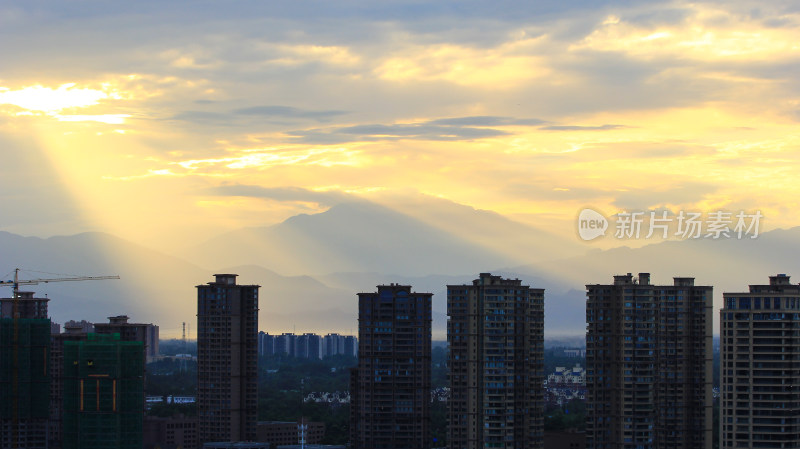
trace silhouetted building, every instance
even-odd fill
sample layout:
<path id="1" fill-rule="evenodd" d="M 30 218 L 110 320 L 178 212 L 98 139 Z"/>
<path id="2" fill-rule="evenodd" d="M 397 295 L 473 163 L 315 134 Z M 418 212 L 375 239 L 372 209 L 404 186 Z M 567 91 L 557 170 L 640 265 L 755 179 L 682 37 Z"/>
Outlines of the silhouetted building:
<path id="1" fill-rule="evenodd" d="M 554 431 L 551 432 L 544 432 L 544 449 L 585 449 L 585 432 L 580 432 Z"/>
<path id="2" fill-rule="evenodd" d="M 543 416 L 544 412 L 543 379 L 544 290 L 527 286 L 517 279 L 506 279 L 482 272 L 472 285 L 448 285 L 447 290 L 450 396 L 448 404 L 448 448 L 455 449 L 500 448 L 507 449 L 541 449 L 543 445 Z"/>
<path id="3" fill-rule="evenodd" d="M 258 423 L 258 436 L 257 441 L 269 443 L 271 448 L 283 445 L 292 445 L 299 444 L 299 422 L 283 421 L 262 421 Z M 305 440 L 306 444 L 319 444 L 325 436 L 325 424 L 322 422 L 317 422 L 302 420 L 303 424 L 307 426 L 305 434 Z"/>
<path id="4" fill-rule="evenodd" d="M 157 325 L 140 323 L 128 323 L 129 317 L 125 315 L 108 317 L 110 323 L 94 323 L 94 332 L 100 334 L 108 334 L 119 333 L 122 341 L 139 341 L 144 344 L 146 360 L 148 363 L 159 356 L 159 329 Z"/>
<path id="5" fill-rule="evenodd" d="M 358 366 L 351 371 L 351 443 L 354 449 L 430 449 L 431 355 L 431 293 L 412 293 L 410 286 L 392 284 L 378 286 L 378 293 L 359 293 L 359 331 Z"/>
<path id="6" fill-rule="evenodd" d="M 198 444 L 197 427 L 197 417 L 190 417 L 180 415 L 171 417 L 155 417 L 149 416 L 144 418 L 144 429 L 143 433 L 144 445 L 144 449 L 183 449 L 196 448 Z"/>
<path id="7" fill-rule="evenodd" d="M 47 298 L 35 298 L 32 292 L 19 292 L 17 306 L 16 321 L 14 317 L 14 300 L 10 298 L 0 299 L 0 448 L 46 449 L 48 432 L 50 375 L 48 368 L 51 323 L 47 316 Z"/>
<path id="8" fill-rule="evenodd" d="M 210 442 L 256 441 L 257 402 L 258 394 L 257 387 L 258 285 L 236 285 L 236 274 L 216 274 L 214 282 L 198 286 L 198 389 L 197 393 L 199 444 Z"/>
<path id="9" fill-rule="evenodd" d="M 64 328 L 71 327 L 75 328 L 76 327 L 80 327 L 82 332 L 87 334 L 90 333 L 94 333 L 94 324 L 89 322 L 85 320 L 78 321 L 70 320 L 64 323 Z"/>
<path id="10" fill-rule="evenodd" d="M 292 333 L 284 333 L 275 337 L 275 354 L 285 354 L 294 357 L 296 354 L 296 342 L 297 336 Z"/>
<path id="11" fill-rule="evenodd" d="M 83 341 L 87 339 L 87 333 L 83 332 L 84 327 L 77 325 L 65 325 L 65 333 L 51 334 L 49 368 L 51 377 L 50 392 L 49 421 L 50 421 L 48 437 L 49 443 L 49 449 L 60 449 L 62 445 L 63 433 L 63 415 L 64 405 L 63 401 L 64 383 L 64 342 L 69 341 Z"/>
<path id="12" fill-rule="evenodd" d="M 251 442 L 209 442 L 203 444 L 202 449 L 270 449 L 269 443 Z"/>
<path id="13" fill-rule="evenodd" d="M 587 285 L 586 324 L 587 399 L 586 447 L 591 449 L 682 448 L 710 449 L 712 444 L 712 286 L 694 286 L 694 279 L 675 277 L 673 285 L 651 285 L 649 273 L 640 273 L 638 279 L 629 274 L 614 276 L 614 283 L 607 285 Z"/>
<path id="14" fill-rule="evenodd" d="M 258 335 L 259 355 L 264 356 L 270 356 L 275 354 L 275 336 L 265 332 L 261 331 Z"/>
<path id="15" fill-rule="evenodd" d="M 769 277 L 769 285 L 749 285 L 749 292 L 723 294 L 724 308 L 720 311 L 721 333 L 720 448 L 800 448 L 800 354 L 800 285 L 790 283 L 790 277 L 784 274 Z"/>
<path id="16" fill-rule="evenodd" d="M 322 350 L 322 338 L 318 335 L 311 333 L 305 333 L 295 338 L 295 356 L 300 358 L 315 359 L 320 359 Z"/>
<path id="17" fill-rule="evenodd" d="M 48 314 L 48 298 L 34 298 L 34 292 L 23 292 L 18 292 L 17 313 L 17 317 L 28 319 L 49 319 Z M 0 318 L 13 318 L 14 298 L 2 298 L 0 301 Z"/>
<path id="18" fill-rule="evenodd" d="M 323 340 L 323 356 L 331 356 L 340 355 L 357 356 L 358 348 L 358 339 L 354 336 L 345 336 L 335 333 L 330 333 L 325 336 Z"/>
<path id="19" fill-rule="evenodd" d="M 343 354 L 351 356 L 357 356 L 359 347 L 358 344 L 358 340 L 355 336 L 351 336 L 347 335 L 349 336 L 344 336 L 344 343 Z"/>
<path id="20" fill-rule="evenodd" d="M 86 341 L 64 341 L 63 399 L 64 409 L 63 419 L 63 449 L 89 449 L 93 448 L 116 449 L 141 449 L 143 444 L 144 389 L 143 366 L 143 346 L 142 342 L 121 341 L 118 335 L 88 334 Z"/>

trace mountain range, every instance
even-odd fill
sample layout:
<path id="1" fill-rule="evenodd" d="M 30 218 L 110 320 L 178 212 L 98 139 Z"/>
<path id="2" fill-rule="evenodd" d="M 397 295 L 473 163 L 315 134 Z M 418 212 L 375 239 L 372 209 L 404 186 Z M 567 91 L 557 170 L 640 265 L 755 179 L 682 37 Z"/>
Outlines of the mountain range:
<path id="1" fill-rule="evenodd" d="M 694 276 L 698 285 L 714 285 L 717 308 L 721 303 L 721 291 L 745 291 L 748 284 L 765 283 L 769 274 L 799 273 L 800 228 L 772 230 L 754 239 L 704 239 L 661 242 L 637 248 L 591 249 L 577 240 L 568 241 L 497 214 L 437 199 L 415 200 L 393 207 L 362 201 L 339 204 L 322 213 L 294 216 L 274 226 L 242 229 L 217 236 L 180 254 L 167 254 L 102 232 L 45 238 L 25 237 L 0 231 L 0 273 L 6 281 L 19 266 L 25 279 L 58 277 L 62 275 L 120 275 L 121 280 L 51 283 L 25 288 L 50 297 L 50 315 L 55 322 L 84 319 L 97 322 L 113 315 L 128 314 L 132 321 L 159 324 L 163 336 L 180 337 L 182 321 L 194 328 L 196 309 L 195 285 L 211 281 L 215 272 L 238 273 L 240 283 L 260 284 L 260 329 L 271 333 L 290 332 L 357 332 L 357 292 L 374 291 L 376 285 L 394 282 L 411 285 L 417 291 L 434 292 L 434 338 L 444 338 L 446 319 L 446 285 L 469 283 L 482 271 L 522 279 L 525 284 L 546 289 L 545 332 L 549 337 L 579 335 L 585 331 L 585 284 L 610 283 L 614 274 L 651 272 L 654 283 L 669 284 L 673 276 Z"/>

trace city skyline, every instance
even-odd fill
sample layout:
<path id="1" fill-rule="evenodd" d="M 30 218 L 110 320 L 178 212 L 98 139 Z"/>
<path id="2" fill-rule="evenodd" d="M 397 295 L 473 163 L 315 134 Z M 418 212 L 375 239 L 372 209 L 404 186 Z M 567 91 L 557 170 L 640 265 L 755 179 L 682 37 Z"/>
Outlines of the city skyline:
<path id="1" fill-rule="evenodd" d="M 672 285 L 653 284 L 649 273 L 614 275 L 614 284 L 586 284 L 586 447 L 711 447 L 712 435 L 720 435 L 723 442 L 770 439 L 782 444 L 797 436 L 784 433 L 795 429 L 790 412 L 781 411 L 792 396 L 792 383 L 777 385 L 772 377 L 795 373 L 771 368 L 792 368 L 798 313 L 800 288 L 785 274 L 769 275 L 769 285 L 750 285 L 749 293 L 724 293 L 726 307 L 720 313 L 725 331 L 721 345 L 720 427 L 712 427 L 712 285 L 696 285 L 693 277 L 674 277 Z M 472 447 L 477 439 L 490 447 L 503 441 L 537 448 L 541 440 L 543 310 L 544 290 L 527 286 L 521 281 L 483 273 L 470 285 L 448 285 L 448 341 L 450 421 L 472 407 L 485 408 L 485 425 L 472 423 L 485 431 L 470 443 L 454 437 L 472 433 L 451 429 L 449 447 Z M 359 293 L 359 366 L 350 370 L 350 396 L 353 400 L 351 441 L 384 441 L 384 447 L 427 447 L 431 381 L 431 293 L 414 293 L 408 284 L 378 285 L 376 293 Z M 75 418 L 64 419 L 64 445 L 104 438 L 135 446 L 141 429 L 143 371 L 148 325 L 128 323 L 128 316 L 117 316 L 94 327 L 120 328 L 112 335 L 80 334 L 85 323 L 70 323 L 62 353 L 53 339 L 49 350 L 41 347 L 46 368 L 51 357 L 63 364 L 64 372 L 50 370 L 50 425 L 58 425 L 52 412 L 60 377 L 64 379 L 64 410 L 80 408 L 81 416 L 101 415 L 101 405 L 125 418 L 107 435 Z M 205 339 L 198 344 L 198 401 L 201 442 L 204 427 L 241 429 L 212 439 L 223 441 L 255 440 L 256 419 L 224 418 L 220 424 L 202 424 L 205 411 L 209 401 L 234 405 L 236 397 L 259 398 L 256 382 L 258 285 L 237 285 L 236 274 L 217 274 L 214 282 L 197 286 L 198 328 Z M 19 300 L 20 326 L 37 322 L 43 335 L 59 335 L 48 318 L 47 299 L 22 291 Z M 297 357 L 311 358 L 311 336 L 317 339 L 316 353 L 321 356 L 323 337 L 307 333 L 295 335 Z M 486 396 L 459 404 L 471 382 L 469 372 L 479 366 L 475 379 L 485 379 Z M 116 377 L 138 379 L 124 397 L 132 403 L 116 402 Z M 2 309 L 6 340 L 11 323 L 11 299 L 5 298 Z M 97 384 L 87 402 L 97 405 L 84 410 L 84 381 Z M 125 357 L 111 347 L 127 344 L 136 351 Z M 225 383 L 241 379 L 241 391 L 226 392 Z M 239 354 L 240 368 L 225 360 L 225 355 Z M 462 392 L 454 381 L 467 380 Z M 523 374 L 510 372 L 520 362 Z M 526 430 L 508 425 L 522 421 Z M 24 428 L 30 433 L 34 422 L 27 421 Z M 210 379 L 213 389 L 202 388 Z M 508 414 L 496 422 L 494 415 Z"/>
<path id="2" fill-rule="evenodd" d="M 258 418 L 279 419 L 287 440 L 307 410 L 322 411 L 332 438 L 362 448 L 458 447 L 540 447 L 549 425 L 584 428 L 586 448 L 698 447 L 791 446 L 800 438 L 794 405 L 800 288 L 788 281 L 800 268 L 800 182 L 800 6 L 793 0 L 556 1 L 398 0 L 321 2 L 77 2 L 8 0 L 0 5 L 0 212 L 0 320 L 4 406 L 0 418 L 2 446 L 27 440 L 30 447 L 71 447 L 105 439 L 138 447 L 143 436 L 197 443 L 259 440 Z M 188 401 L 152 407 L 185 406 L 186 416 L 150 421 L 143 431 L 147 391 Z M 585 340 L 585 371 L 565 353 L 545 356 L 544 341 L 576 341 Z M 187 338 L 197 340 L 196 361 L 178 341 L 160 358 L 158 339 Z M 543 387 L 548 362 L 556 362 L 552 392 Z M 714 373 L 712 350 L 719 335 L 721 367 Z"/>

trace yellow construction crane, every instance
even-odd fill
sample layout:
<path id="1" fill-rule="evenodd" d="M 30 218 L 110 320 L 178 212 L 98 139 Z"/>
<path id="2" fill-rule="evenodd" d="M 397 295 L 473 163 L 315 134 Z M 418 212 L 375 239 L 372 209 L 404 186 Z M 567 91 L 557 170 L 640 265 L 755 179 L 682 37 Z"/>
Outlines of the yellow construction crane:
<path id="1" fill-rule="evenodd" d="M 5 281 L 0 280 L 0 286 L 8 286 L 12 287 L 13 296 L 12 315 L 13 320 L 12 365 L 12 448 L 18 449 L 18 433 L 19 419 L 18 415 L 19 403 L 19 317 L 19 289 L 20 285 L 37 285 L 41 283 L 76 281 L 119 279 L 119 276 L 77 276 L 53 278 L 44 278 L 23 280 L 19 278 L 20 268 L 14 269 L 14 279 Z"/>

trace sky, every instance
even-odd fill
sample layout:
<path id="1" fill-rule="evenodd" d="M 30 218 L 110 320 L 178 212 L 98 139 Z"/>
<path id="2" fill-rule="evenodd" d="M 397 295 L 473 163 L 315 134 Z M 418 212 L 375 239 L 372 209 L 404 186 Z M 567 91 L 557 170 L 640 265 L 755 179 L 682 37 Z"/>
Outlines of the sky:
<path id="1" fill-rule="evenodd" d="M 0 230 L 37 237 L 100 230 L 155 248 L 179 249 L 229 230 L 277 223 L 295 214 L 320 212 L 342 201 L 363 198 L 387 204 L 399 196 L 431 196 L 498 213 L 558 233 L 575 235 L 575 217 L 587 206 L 609 215 L 624 210 L 761 211 L 765 230 L 800 225 L 800 126 L 800 5 L 796 2 L 474 1 L 192 2 L 11 1 L 0 5 Z"/>

